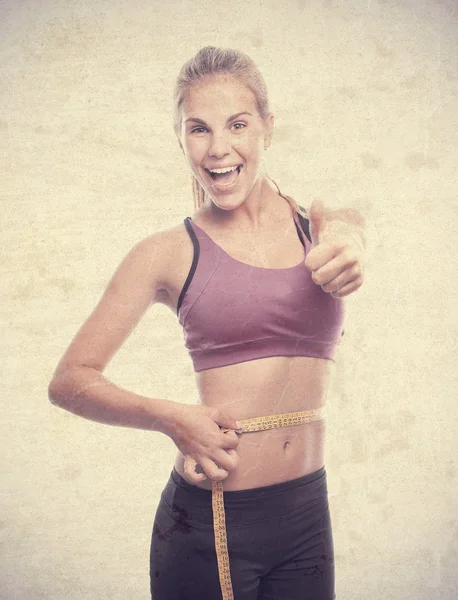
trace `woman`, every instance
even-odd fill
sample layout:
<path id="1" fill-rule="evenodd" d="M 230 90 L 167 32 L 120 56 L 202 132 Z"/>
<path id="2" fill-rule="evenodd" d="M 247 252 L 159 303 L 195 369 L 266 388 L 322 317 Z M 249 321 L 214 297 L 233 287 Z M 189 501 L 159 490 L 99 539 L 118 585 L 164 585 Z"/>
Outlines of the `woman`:
<path id="1" fill-rule="evenodd" d="M 342 333 L 344 309 L 342 298 L 361 286 L 363 241 L 360 216 L 352 210 L 325 214 L 319 203 L 312 204 L 310 216 L 289 197 L 281 195 L 264 173 L 262 161 L 272 138 L 274 119 L 269 110 L 265 83 L 253 62 L 242 52 L 205 47 L 183 66 L 177 81 L 175 99 L 175 133 L 193 175 L 195 213 L 182 224 L 139 241 L 120 264 L 96 308 L 78 332 L 60 362 L 48 390 L 51 402 L 82 416 L 100 422 L 159 431 L 172 438 L 178 449 L 176 461 L 156 512 L 151 542 L 150 563 L 151 595 L 156 600 L 233 598 L 237 600 L 330 600 L 335 597 L 333 547 L 324 462 L 324 430 L 323 409 L 335 347 Z M 150 305 L 160 301 L 178 315 L 194 367 L 201 405 L 192 405 L 142 397 L 113 385 L 101 373 Z"/>

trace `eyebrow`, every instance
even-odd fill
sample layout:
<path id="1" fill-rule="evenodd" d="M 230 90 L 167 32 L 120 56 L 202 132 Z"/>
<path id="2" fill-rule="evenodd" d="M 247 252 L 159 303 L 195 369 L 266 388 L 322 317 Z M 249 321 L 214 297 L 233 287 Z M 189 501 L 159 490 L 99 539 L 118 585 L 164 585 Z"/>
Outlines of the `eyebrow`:
<path id="1" fill-rule="evenodd" d="M 252 116 L 252 114 L 246 111 L 243 111 L 232 115 L 227 119 L 227 123 L 231 122 L 231 121 L 236 119 L 243 115 L 247 115 Z M 202 125 L 207 126 L 207 123 L 203 120 L 195 117 L 191 117 L 187 119 L 186 118 L 185 123 L 192 122 L 194 122 Z"/>

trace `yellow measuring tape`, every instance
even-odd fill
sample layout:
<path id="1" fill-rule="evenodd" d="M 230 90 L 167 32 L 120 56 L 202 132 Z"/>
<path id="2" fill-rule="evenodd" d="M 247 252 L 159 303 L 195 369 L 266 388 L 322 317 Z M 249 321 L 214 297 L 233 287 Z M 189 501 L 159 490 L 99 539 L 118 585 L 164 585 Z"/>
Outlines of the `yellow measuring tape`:
<path id="1" fill-rule="evenodd" d="M 212 501 L 213 519 L 215 543 L 218 565 L 219 577 L 223 600 L 234 600 L 230 570 L 227 543 L 223 493 L 223 481 L 212 481 Z M 289 425 L 294 425 L 319 420 L 324 418 L 324 407 L 313 410 L 279 414 L 253 418 L 239 421 L 242 425 L 244 429 L 233 430 L 237 433 L 242 433 L 259 431 L 281 427 Z M 232 431 L 232 429 L 226 428 L 222 428 L 222 432 Z"/>

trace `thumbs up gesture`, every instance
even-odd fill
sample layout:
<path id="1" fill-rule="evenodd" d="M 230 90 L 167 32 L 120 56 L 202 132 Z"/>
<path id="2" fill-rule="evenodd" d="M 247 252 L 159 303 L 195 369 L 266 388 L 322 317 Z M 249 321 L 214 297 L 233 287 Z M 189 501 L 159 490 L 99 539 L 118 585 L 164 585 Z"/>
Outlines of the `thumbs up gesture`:
<path id="1" fill-rule="evenodd" d="M 364 222 L 361 215 L 355 210 L 349 209 L 325 211 L 322 200 L 314 200 L 309 211 L 309 223 L 312 242 L 312 247 L 305 259 L 305 265 L 312 273 L 312 279 L 317 285 L 321 285 L 322 289 L 337 299 L 346 296 L 357 290 L 362 284 L 364 280 L 364 265 L 365 251 Z"/>

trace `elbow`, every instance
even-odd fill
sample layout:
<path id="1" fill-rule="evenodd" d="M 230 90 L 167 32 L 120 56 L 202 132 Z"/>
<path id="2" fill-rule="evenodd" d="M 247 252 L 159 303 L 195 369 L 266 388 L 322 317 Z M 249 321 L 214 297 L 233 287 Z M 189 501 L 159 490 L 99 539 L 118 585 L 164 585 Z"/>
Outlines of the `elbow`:
<path id="1" fill-rule="evenodd" d="M 48 386 L 48 398 L 51 403 L 56 406 L 65 408 L 66 403 L 72 394 L 72 390 L 73 370 L 68 368 L 64 369 L 59 369 L 53 376 Z"/>
<path id="2" fill-rule="evenodd" d="M 62 406 L 62 394 L 61 387 L 56 379 L 52 379 L 48 386 L 48 398 L 51 403 L 56 406 Z"/>
<path id="3" fill-rule="evenodd" d="M 48 399 L 54 405 L 72 411 L 75 397 L 78 395 L 78 391 L 85 388 L 87 381 L 86 373 L 90 367 L 78 364 L 79 365 L 69 365 L 64 368 L 59 368 L 53 376 L 48 386 Z"/>

